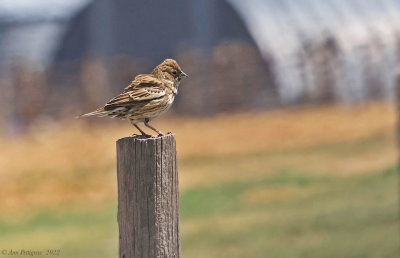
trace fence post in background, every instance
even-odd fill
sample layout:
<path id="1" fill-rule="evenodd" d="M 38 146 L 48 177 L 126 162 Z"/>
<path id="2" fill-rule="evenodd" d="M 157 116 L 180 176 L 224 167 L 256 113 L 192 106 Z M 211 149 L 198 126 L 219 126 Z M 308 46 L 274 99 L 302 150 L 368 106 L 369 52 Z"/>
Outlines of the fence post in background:
<path id="1" fill-rule="evenodd" d="M 395 98 L 396 108 L 397 121 L 396 130 L 397 143 L 398 151 L 398 167 L 400 172 L 400 68 L 396 76 L 395 83 L 395 90 L 396 100 Z M 400 190 L 400 186 L 399 184 L 399 188 Z"/>
<path id="2" fill-rule="evenodd" d="M 164 136 L 153 138 L 128 137 L 117 140 L 117 166 L 118 188 L 118 213 L 119 235 L 119 258 L 127 258 L 180 257 L 179 216 L 179 201 L 175 135 L 169 134 Z"/>
<path id="3" fill-rule="evenodd" d="M 398 154 L 397 162 L 397 166 L 398 186 L 398 206 L 399 208 L 400 206 L 400 68 L 396 76 L 395 86 L 396 104 L 397 123 L 396 127 L 397 147 L 397 156 Z M 400 216 L 400 210 L 398 207 L 398 215 Z"/>

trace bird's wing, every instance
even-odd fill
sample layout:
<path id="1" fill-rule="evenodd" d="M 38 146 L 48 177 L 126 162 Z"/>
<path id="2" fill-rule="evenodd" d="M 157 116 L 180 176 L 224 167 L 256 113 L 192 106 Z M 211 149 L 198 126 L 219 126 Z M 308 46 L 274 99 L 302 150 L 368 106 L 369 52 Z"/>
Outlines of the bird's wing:
<path id="1" fill-rule="evenodd" d="M 135 79 L 128 87 L 126 87 L 123 93 L 112 99 L 105 105 L 104 109 L 109 110 L 121 107 L 131 106 L 137 104 L 146 102 L 163 97 L 167 93 L 163 86 L 163 82 L 151 76 L 145 75 L 138 75 Z"/>
<path id="2" fill-rule="evenodd" d="M 137 75 L 133 81 L 132 80 L 131 84 L 126 87 L 125 86 L 124 92 L 131 91 L 135 88 L 147 87 L 151 87 L 155 86 L 162 87 L 163 83 L 163 82 L 152 75 L 150 74 L 139 74 L 141 75 Z"/>

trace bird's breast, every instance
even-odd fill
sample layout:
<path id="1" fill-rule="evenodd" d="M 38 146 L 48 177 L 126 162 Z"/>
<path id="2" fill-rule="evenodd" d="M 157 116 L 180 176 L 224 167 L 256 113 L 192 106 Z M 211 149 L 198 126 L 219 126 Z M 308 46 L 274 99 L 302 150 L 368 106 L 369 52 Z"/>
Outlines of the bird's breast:
<path id="1" fill-rule="evenodd" d="M 166 83 L 168 88 L 171 90 L 174 95 L 177 95 L 178 93 L 178 89 L 180 82 L 178 82 L 180 81 L 176 82 L 169 80 L 165 79 L 165 83 Z"/>
<path id="2" fill-rule="evenodd" d="M 174 95 L 172 94 L 169 95 L 168 100 L 168 104 L 169 106 L 173 104 L 175 96 L 176 95 L 174 91 Z"/>

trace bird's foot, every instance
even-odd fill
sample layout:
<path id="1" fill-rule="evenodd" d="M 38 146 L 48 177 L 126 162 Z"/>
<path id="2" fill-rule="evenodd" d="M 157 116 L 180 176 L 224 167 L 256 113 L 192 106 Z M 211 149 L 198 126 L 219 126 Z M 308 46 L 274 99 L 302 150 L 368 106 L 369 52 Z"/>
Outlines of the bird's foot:
<path id="1" fill-rule="evenodd" d="M 165 136 L 165 134 L 160 131 L 157 130 L 156 132 L 158 133 L 157 137 Z"/>

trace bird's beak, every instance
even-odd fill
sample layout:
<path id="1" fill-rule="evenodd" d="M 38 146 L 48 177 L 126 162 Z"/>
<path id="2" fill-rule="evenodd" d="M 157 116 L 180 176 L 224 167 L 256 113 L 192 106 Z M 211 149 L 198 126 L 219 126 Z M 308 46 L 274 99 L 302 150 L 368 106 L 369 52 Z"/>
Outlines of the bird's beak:
<path id="1" fill-rule="evenodd" d="M 189 77 L 187 74 L 182 71 L 181 72 L 181 76 L 185 77 Z"/>

